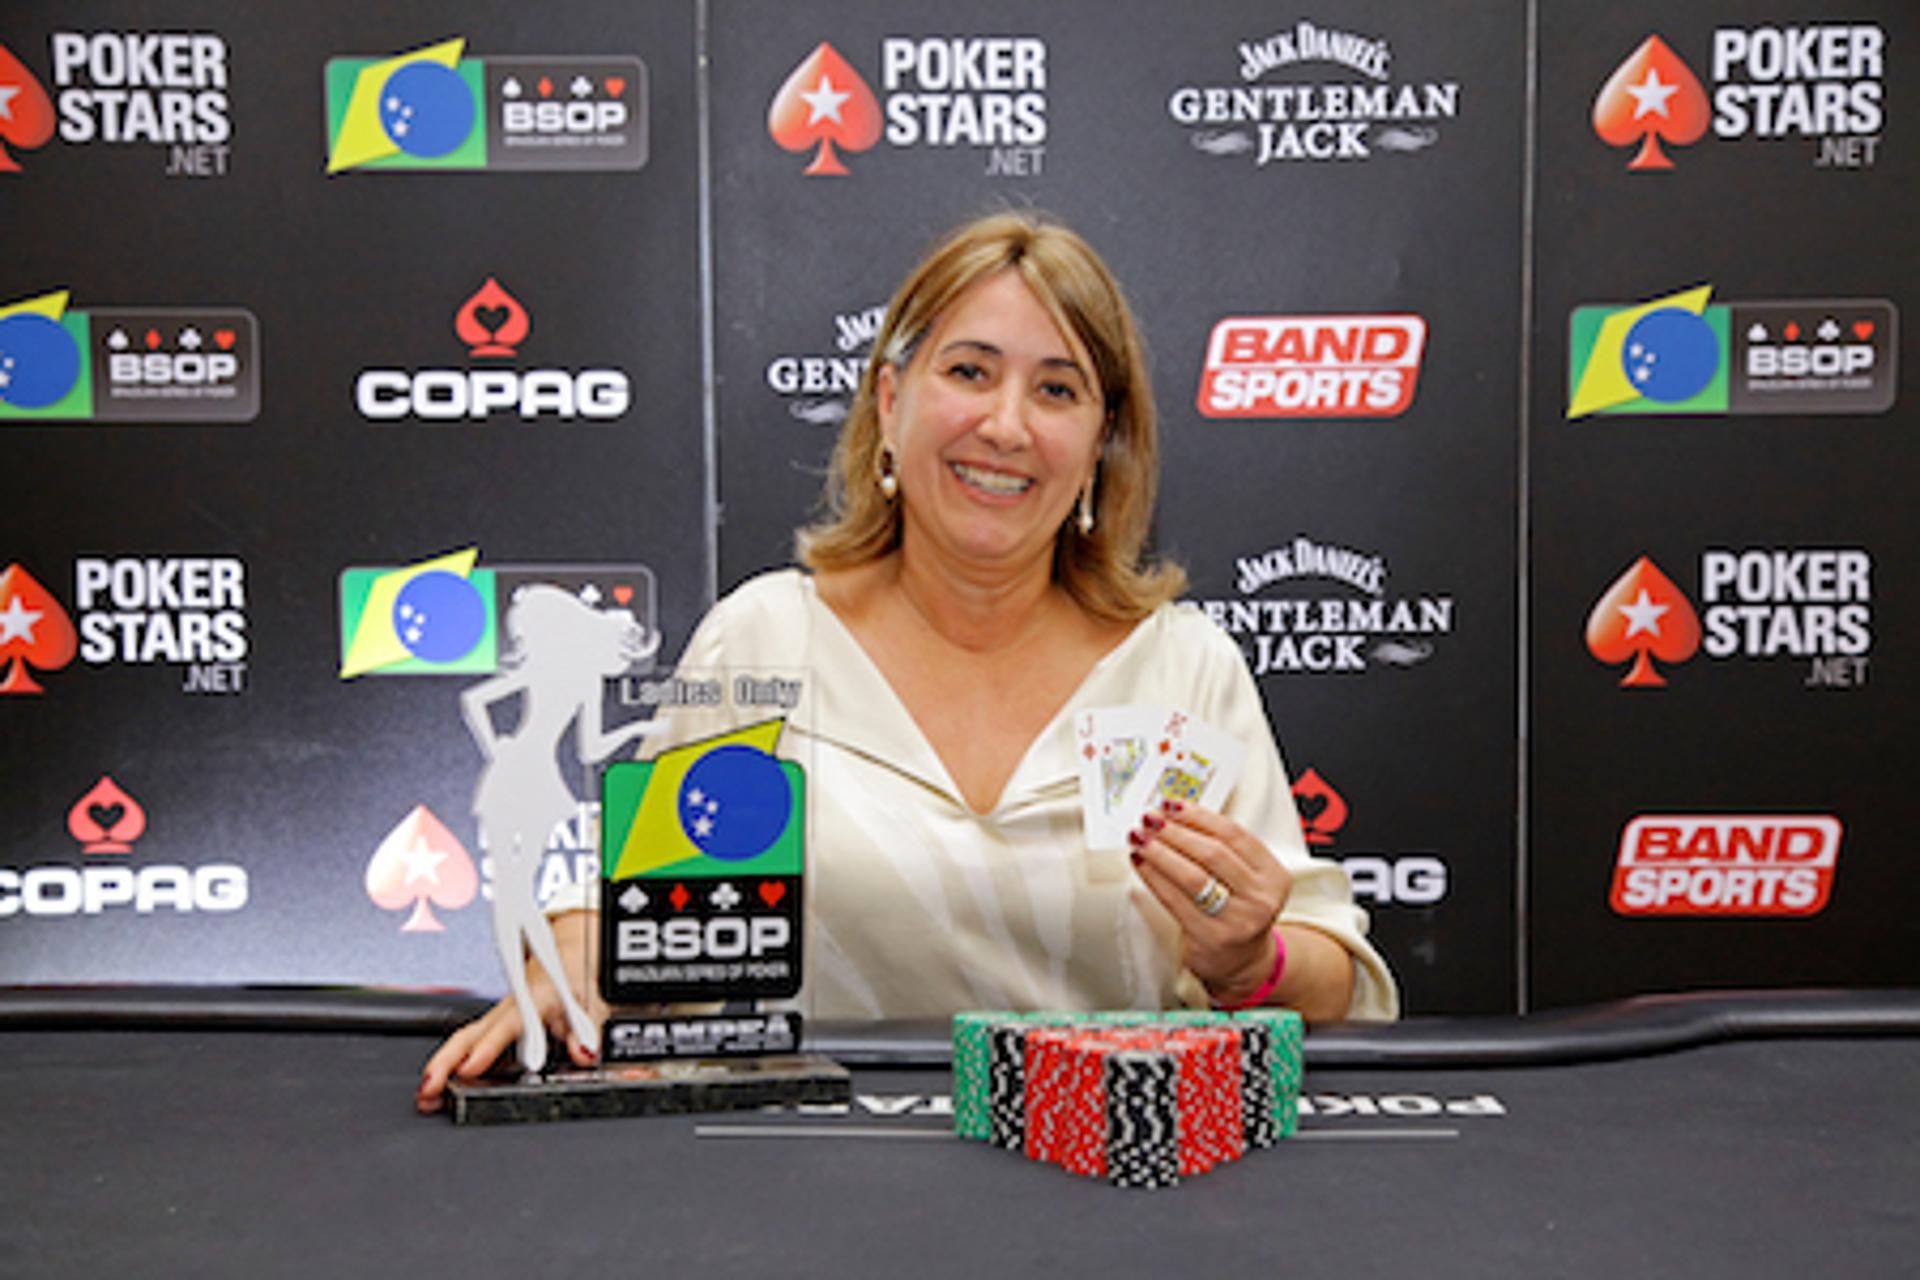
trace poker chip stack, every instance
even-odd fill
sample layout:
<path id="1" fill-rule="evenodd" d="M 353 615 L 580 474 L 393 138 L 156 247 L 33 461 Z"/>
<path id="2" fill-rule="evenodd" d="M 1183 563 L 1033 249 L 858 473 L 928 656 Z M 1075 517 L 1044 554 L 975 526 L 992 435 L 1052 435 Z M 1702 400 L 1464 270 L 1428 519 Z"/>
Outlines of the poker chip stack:
<path id="1" fill-rule="evenodd" d="M 1290 1010 L 1258 1009 L 1231 1015 L 1212 1011 L 1060 1013 L 966 1012 L 953 1019 L 954 1112 L 956 1135 L 1021 1152 L 1029 1158 L 1124 1186 L 1164 1187 L 1277 1143 L 1297 1128 L 1302 1046 L 1302 1021 Z"/>

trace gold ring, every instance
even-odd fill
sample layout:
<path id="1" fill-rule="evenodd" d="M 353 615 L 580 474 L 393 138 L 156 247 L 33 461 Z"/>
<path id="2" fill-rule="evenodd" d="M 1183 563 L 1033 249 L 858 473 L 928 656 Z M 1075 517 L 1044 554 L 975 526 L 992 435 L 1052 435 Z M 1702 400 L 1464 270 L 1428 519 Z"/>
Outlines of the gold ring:
<path id="1" fill-rule="evenodd" d="M 1204 914 L 1210 917 L 1217 916 L 1226 906 L 1232 894 L 1216 877 L 1209 876 L 1207 881 L 1193 899 L 1196 906 Z"/>

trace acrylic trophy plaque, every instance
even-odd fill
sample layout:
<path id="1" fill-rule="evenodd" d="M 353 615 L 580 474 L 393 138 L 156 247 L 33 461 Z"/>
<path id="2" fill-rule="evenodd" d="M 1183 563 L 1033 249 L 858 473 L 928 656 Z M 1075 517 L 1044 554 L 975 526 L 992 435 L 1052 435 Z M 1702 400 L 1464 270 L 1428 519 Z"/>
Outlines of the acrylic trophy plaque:
<path id="1" fill-rule="evenodd" d="M 520 1044 L 520 1078 L 450 1085 L 455 1122 L 480 1123 L 724 1110 L 849 1100 L 850 1078 L 844 1067 L 802 1049 L 810 736 L 792 726 L 805 712 L 805 672 L 682 670 L 666 677 L 629 680 L 625 696 L 644 709 L 642 759 L 610 762 L 601 773 L 598 892 L 584 902 L 598 913 L 574 970 L 596 975 L 603 1017 L 570 992 L 564 1014 L 573 1037 L 598 1049 L 597 1066 L 577 1069 L 561 1045 L 548 1050 L 537 1018 Z M 528 952 L 548 968 L 566 967 L 528 884 L 503 893 L 496 877 L 496 936 L 515 998 L 527 999 L 515 962 Z"/>

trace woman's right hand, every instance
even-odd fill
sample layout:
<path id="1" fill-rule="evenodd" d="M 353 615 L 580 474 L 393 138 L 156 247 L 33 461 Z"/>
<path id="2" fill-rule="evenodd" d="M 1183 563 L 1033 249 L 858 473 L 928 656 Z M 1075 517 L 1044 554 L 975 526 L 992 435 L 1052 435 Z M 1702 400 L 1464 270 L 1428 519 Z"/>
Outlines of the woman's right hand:
<path id="1" fill-rule="evenodd" d="M 510 994 L 481 1016 L 456 1030 L 443 1042 L 425 1065 L 416 1095 L 416 1107 L 422 1112 L 436 1112 L 444 1103 L 444 1090 L 451 1076 L 470 1081 L 486 1073 L 506 1050 L 517 1044 L 523 1026 L 519 1006 Z M 599 932 L 597 912 L 578 911 L 556 916 L 551 922 L 566 978 L 596 1025 L 603 1023 L 608 1009 L 598 994 L 597 973 Z M 572 1036 L 560 993 L 546 970 L 530 955 L 526 962 L 529 985 L 536 1008 L 551 1037 L 565 1040 L 570 1059 L 580 1067 L 592 1066 L 595 1052 Z"/>

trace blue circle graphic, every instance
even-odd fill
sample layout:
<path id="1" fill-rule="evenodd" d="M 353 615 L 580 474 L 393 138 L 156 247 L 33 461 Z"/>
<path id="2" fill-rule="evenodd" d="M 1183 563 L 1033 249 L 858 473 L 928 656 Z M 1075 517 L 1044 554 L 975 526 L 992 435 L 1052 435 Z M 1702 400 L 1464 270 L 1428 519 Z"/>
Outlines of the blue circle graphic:
<path id="1" fill-rule="evenodd" d="M 413 62 L 392 73 L 381 90 L 379 109 L 381 124 L 392 141 L 409 155 L 427 159 L 445 156 L 460 147 L 471 133 L 475 116 L 474 98 L 465 80 L 455 71 L 433 62 Z"/>
<path id="2" fill-rule="evenodd" d="M 784 771 L 772 756 L 749 746 L 734 744 L 716 748 L 702 756 L 687 771 L 680 790 L 678 810 L 681 824 L 688 838 L 708 856 L 727 861 L 744 861 L 765 852 L 784 831 L 792 809 L 791 789 Z"/>
<path id="3" fill-rule="evenodd" d="M 453 662 L 469 654 L 481 640 L 486 626 L 486 608 L 479 592 L 465 577 L 442 570 L 432 570 L 415 575 L 401 588 L 394 602 L 392 624 L 396 635 L 411 654 L 424 661 L 440 663 Z"/>
<path id="4" fill-rule="evenodd" d="M 1622 351 L 1622 366 L 1633 386 L 1646 398 L 1661 403 L 1677 403 L 1694 397 L 1712 381 L 1720 365 L 1721 353 L 1717 337 L 1705 318 L 1683 309 L 1669 307 L 1647 313 L 1629 329 Z"/>
<path id="5" fill-rule="evenodd" d="M 38 313 L 22 312 L 0 319 L 0 401 L 19 409 L 41 409 L 56 404 L 72 390 L 80 371 L 80 350 L 72 335 L 60 324 Z"/>

